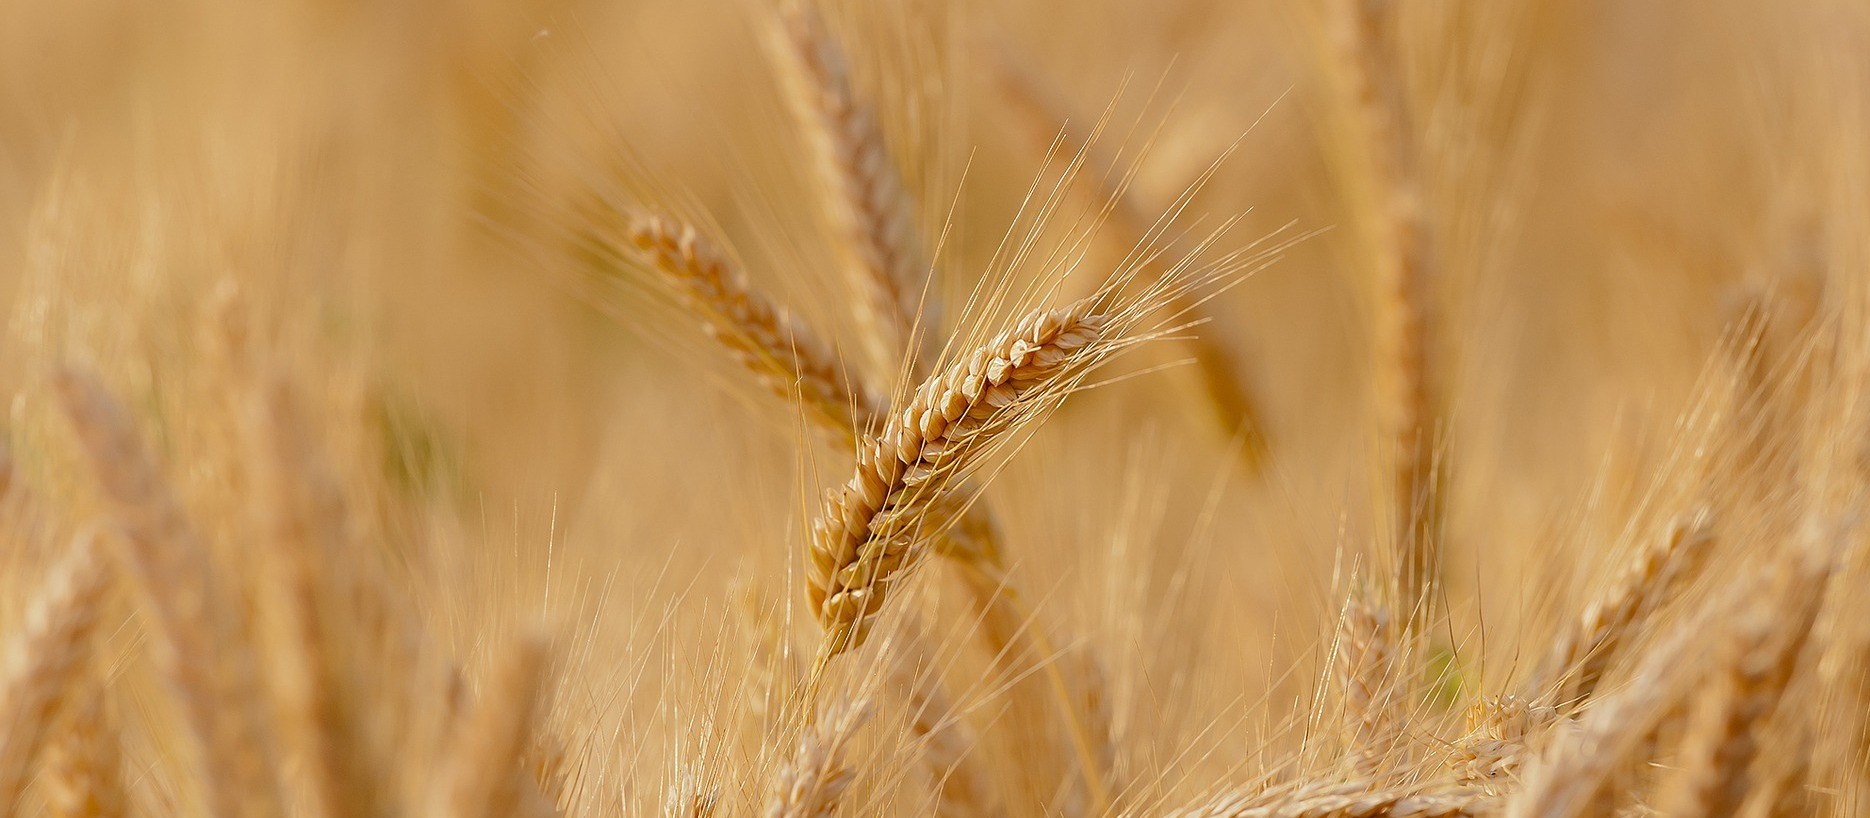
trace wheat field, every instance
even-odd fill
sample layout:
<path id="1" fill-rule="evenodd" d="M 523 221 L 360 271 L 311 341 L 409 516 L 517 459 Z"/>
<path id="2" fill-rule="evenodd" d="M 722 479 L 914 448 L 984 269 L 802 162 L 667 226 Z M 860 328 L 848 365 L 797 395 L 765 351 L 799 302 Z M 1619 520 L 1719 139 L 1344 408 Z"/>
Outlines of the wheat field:
<path id="1" fill-rule="evenodd" d="M 1870 252 L 1870 4 L 1849 1 L 1024 0 L 168 0 L 0 0 L 0 539 L 0 817 L 461 818 L 936 816 L 943 818 L 1563 818 L 1569 816 L 1870 816 Z"/>

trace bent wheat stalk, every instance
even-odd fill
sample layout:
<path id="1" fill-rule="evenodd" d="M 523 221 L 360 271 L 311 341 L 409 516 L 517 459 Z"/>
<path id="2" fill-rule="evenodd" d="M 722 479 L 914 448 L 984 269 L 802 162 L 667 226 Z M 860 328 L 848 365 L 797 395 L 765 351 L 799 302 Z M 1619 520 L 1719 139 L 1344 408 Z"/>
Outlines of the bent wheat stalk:
<path id="1" fill-rule="evenodd" d="M 450 818 L 492 818 L 502 816 L 537 814 L 538 791 L 523 765 L 524 756 L 548 704 L 550 655 L 548 640 L 542 634 L 534 633 L 520 637 L 475 710 L 445 771 L 436 794 L 436 814 Z"/>

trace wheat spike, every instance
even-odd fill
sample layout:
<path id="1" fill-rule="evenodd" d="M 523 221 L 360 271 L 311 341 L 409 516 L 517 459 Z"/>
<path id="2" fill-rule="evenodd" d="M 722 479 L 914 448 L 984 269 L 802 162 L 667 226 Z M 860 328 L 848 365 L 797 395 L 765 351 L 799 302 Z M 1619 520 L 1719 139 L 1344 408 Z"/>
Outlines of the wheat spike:
<path id="1" fill-rule="evenodd" d="M 539 723 L 550 704 L 550 642 L 541 634 L 529 633 L 516 641 L 463 728 L 437 791 L 436 814 L 450 818 L 494 818 L 535 813 L 539 795 L 525 766 L 525 757 Z"/>
<path id="2" fill-rule="evenodd" d="M 1370 224 L 1374 266 L 1375 306 L 1373 363 L 1376 369 L 1376 398 L 1382 445 L 1389 460 L 1383 478 L 1398 557 L 1399 602 L 1419 610 L 1424 589 L 1438 578 L 1440 555 L 1440 514 L 1445 491 L 1435 483 L 1435 444 L 1441 399 L 1432 360 L 1433 322 L 1430 288 L 1430 241 L 1406 95 L 1400 83 L 1401 63 L 1393 42 L 1395 5 L 1377 0 L 1338 0 L 1335 7 L 1337 47 L 1358 142 L 1365 154 L 1365 169 L 1374 209 Z"/>
<path id="3" fill-rule="evenodd" d="M 934 532 L 926 512 L 961 472 L 1000 438 L 1036 396 L 1057 395 L 1062 379 L 1082 370 L 1095 356 L 1109 316 L 1097 311 L 1101 300 L 1089 297 L 1065 308 L 1032 312 L 1014 327 L 923 383 L 877 434 L 860 444 L 855 475 L 843 486 L 829 492 L 823 513 L 814 521 L 808 560 L 808 602 L 826 632 L 821 656 L 830 657 L 860 644 L 888 594 L 890 583 L 922 555 L 918 541 Z"/>
<path id="4" fill-rule="evenodd" d="M 1534 742 L 1541 739 L 1558 723 L 1560 716 L 1555 707 L 1535 705 L 1520 697 L 1509 695 L 1485 698 L 1471 704 L 1465 714 L 1465 734 L 1449 749 L 1450 762 L 1462 785 L 1479 789 L 1491 795 L 1504 795 L 1517 781 L 1519 770 L 1527 759 Z"/>
<path id="5" fill-rule="evenodd" d="M 752 288 L 728 257 L 691 226 L 660 216 L 637 216 L 629 222 L 628 244 L 703 317 L 706 331 L 779 396 L 790 398 L 796 390 L 803 403 L 841 440 L 850 441 L 848 430 L 864 430 L 883 410 L 879 400 L 846 377 L 835 356 L 809 330 Z"/>
<path id="6" fill-rule="evenodd" d="M 1533 684 L 1551 686 L 1548 701 L 1582 700 L 1592 695 L 1602 677 L 1624 644 L 1647 616 L 1693 578 L 1713 545 L 1713 531 L 1709 517 L 1697 512 L 1672 526 L 1668 535 L 1644 549 L 1602 596 L 1592 602 L 1566 632 L 1560 634 L 1533 680 Z"/>
<path id="7" fill-rule="evenodd" d="M 772 791 L 764 818 L 824 818 L 836 813 L 845 792 L 857 774 L 845 764 L 844 748 L 872 714 L 866 705 L 844 701 L 834 705 L 800 734 L 794 753 L 775 773 Z"/>
<path id="8" fill-rule="evenodd" d="M 127 814 L 118 729 L 110 718 L 103 688 L 94 685 L 82 693 L 65 724 L 65 730 L 51 745 L 44 771 L 40 778 L 45 797 L 47 814 L 53 818 L 121 818 Z"/>
<path id="9" fill-rule="evenodd" d="M 22 631 L 10 640 L 0 684 L 0 789 L 0 816 L 12 816 L 29 778 L 30 767 L 45 742 L 54 717 L 67 705 L 89 656 L 101 605 L 111 584 L 104 564 L 97 556 L 92 535 L 87 531 L 76 538 L 70 554 L 56 567 L 29 608 Z"/>
<path id="10" fill-rule="evenodd" d="M 884 141 L 873 109 L 856 94 L 842 46 L 832 35 L 809 0 L 787 0 L 781 5 L 777 52 L 789 81 L 787 97 L 811 147 L 821 189 L 821 202 L 841 235 L 848 283 L 857 294 L 854 305 L 873 369 L 882 378 L 901 370 L 919 309 L 917 294 L 929 270 L 917 240 L 915 211 Z"/>
<path id="11" fill-rule="evenodd" d="M 231 614 L 206 548 L 195 533 L 180 504 L 136 434 L 123 408 L 89 376 L 66 370 L 58 376 L 57 385 L 66 414 L 88 456 L 93 473 L 113 509 L 121 559 L 157 632 L 151 648 L 183 707 L 187 721 L 201 745 L 204 779 L 210 783 L 210 811 L 219 818 L 271 818 L 281 813 L 280 798 L 273 776 L 271 738 L 263 727 L 253 656 L 233 633 Z"/>

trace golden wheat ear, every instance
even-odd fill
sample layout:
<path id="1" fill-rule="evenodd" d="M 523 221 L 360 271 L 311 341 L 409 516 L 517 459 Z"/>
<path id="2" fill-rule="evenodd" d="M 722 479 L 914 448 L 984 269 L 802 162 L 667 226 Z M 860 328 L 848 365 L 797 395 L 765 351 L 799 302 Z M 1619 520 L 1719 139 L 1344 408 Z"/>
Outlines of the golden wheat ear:
<path id="1" fill-rule="evenodd" d="M 1338 621 L 1334 670 L 1343 705 L 1342 729 L 1349 765 L 1360 778 L 1375 778 L 1402 734 L 1408 704 L 1398 700 L 1400 681 L 1397 675 L 1397 647 L 1393 620 L 1386 609 L 1359 595 L 1348 601 Z"/>
<path id="2" fill-rule="evenodd" d="M 219 818 L 273 818 L 283 813 L 273 762 L 272 738 L 264 719 L 265 703 L 258 690 L 256 663 L 249 647 L 235 635 L 233 605 L 217 578 L 219 572 L 175 495 L 133 427 L 125 409 L 90 376 L 67 369 L 55 381 L 65 411 L 110 509 L 119 560 L 155 630 L 151 649 L 201 749 L 201 780 L 207 783 L 210 814 Z"/>
<path id="3" fill-rule="evenodd" d="M 11 639 L 5 658 L 4 677 L 0 677 L 0 780 L 0 817 L 11 818 L 31 777 L 31 769 L 59 713 L 68 708 L 89 660 L 100 610 L 110 586 L 110 575 L 98 554 L 93 534 L 88 530 L 77 537 L 69 554 L 57 565 L 28 609 L 23 630 Z"/>

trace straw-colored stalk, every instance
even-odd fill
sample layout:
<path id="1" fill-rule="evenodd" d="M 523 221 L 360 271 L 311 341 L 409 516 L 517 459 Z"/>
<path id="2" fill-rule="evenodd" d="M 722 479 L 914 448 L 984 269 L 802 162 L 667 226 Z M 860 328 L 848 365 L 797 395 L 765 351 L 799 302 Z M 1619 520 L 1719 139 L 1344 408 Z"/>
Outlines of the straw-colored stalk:
<path id="1" fill-rule="evenodd" d="M 1374 290 L 1373 352 L 1381 449 L 1388 462 L 1380 474 L 1391 519 L 1401 603 L 1420 612 L 1424 591 L 1439 578 L 1442 495 L 1436 473 L 1436 442 L 1443 398 L 1434 368 L 1431 245 L 1413 129 L 1391 17 L 1396 11 L 1392 4 L 1369 0 L 1336 0 L 1336 42 L 1357 147 L 1362 153 Z"/>
<path id="2" fill-rule="evenodd" d="M 93 635 L 110 582 L 105 564 L 98 557 L 91 533 L 78 536 L 69 555 L 56 567 L 29 608 L 23 627 L 10 643 L 4 661 L 4 677 L 0 677 L 0 816 L 11 816 L 30 777 L 31 766 L 43 746 L 55 717 L 80 687 L 79 678 L 93 649 Z"/>
<path id="3" fill-rule="evenodd" d="M 918 242 L 915 210 L 880 131 L 874 110 L 855 90 L 845 52 L 809 0 L 786 0 L 781 5 L 774 51 L 786 81 L 786 96 L 809 143 L 819 184 L 821 204 L 840 235 L 848 283 L 856 294 L 853 303 L 872 367 L 879 377 L 889 377 L 901 371 L 919 313 L 927 317 L 919 302 L 928 267 Z"/>
<path id="4" fill-rule="evenodd" d="M 180 503 L 135 432 L 125 410 L 91 377 L 67 370 L 56 378 L 63 408 L 84 449 L 102 493 L 112 509 L 121 562 L 154 626 L 153 654 L 183 708 L 184 716 L 200 745 L 203 780 L 208 783 L 209 813 L 220 818 L 272 818 L 281 814 L 281 801 L 274 775 L 272 738 L 265 726 L 253 654 L 234 629 L 235 616 L 206 547 L 192 528 Z"/>

